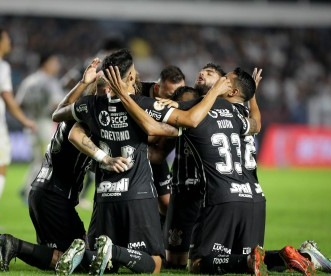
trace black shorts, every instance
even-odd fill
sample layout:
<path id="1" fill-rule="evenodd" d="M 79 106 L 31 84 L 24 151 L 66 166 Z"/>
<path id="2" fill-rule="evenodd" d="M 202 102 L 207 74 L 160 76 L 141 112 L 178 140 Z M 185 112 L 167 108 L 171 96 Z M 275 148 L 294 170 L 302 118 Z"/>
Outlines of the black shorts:
<path id="1" fill-rule="evenodd" d="M 143 251 L 151 255 L 164 257 L 164 246 L 158 209 L 157 198 L 150 198 L 148 199 L 131 200 L 116 202 L 98 202 L 96 206 L 96 216 L 95 226 L 96 236 L 102 235 L 104 234 L 109 236 L 115 245 L 136 250 Z"/>
<path id="2" fill-rule="evenodd" d="M 188 252 L 189 250 L 190 241 L 193 227 L 195 223 L 199 213 L 201 200 L 199 196 L 189 191 L 173 194 L 170 195 L 170 200 L 167 213 L 165 227 L 164 231 L 165 237 L 165 248 L 172 252 Z"/>
<path id="3" fill-rule="evenodd" d="M 38 188 L 32 188 L 29 194 L 28 203 L 29 201 L 29 210 L 30 216 L 36 231 L 38 244 L 45 245 L 52 248 L 56 248 L 63 252 L 69 247 L 74 239 L 79 238 L 85 240 L 85 230 L 84 225 L 77 212 L 76 212 L 74 204 L 70 201 L 54 192 Z"/>
<path id="4" fill-rule="evenodd" d="M 165 194 L 170 194 L 170 186 L 172 179 L 168 164 L 166 160 L 165 160 L 160 164 L 151 164 L 152 170 L 153 172 L 154 184 L 158 194 L 158 196 L 167 195 Z"/>
<path id="5" fill-rule="evenodd" d="M 193 230 L 189 254 L 189 258 L 194 260 L 200 258 L 205 257 L 211 254 L 222 254 L 226 255 L 235 254 L 249 254 L 252 248 L 258 244 L 263 246 L 265 219 L 265 202 L 229 202 L 221 204 L 202 208 L 196 224 Z"/>

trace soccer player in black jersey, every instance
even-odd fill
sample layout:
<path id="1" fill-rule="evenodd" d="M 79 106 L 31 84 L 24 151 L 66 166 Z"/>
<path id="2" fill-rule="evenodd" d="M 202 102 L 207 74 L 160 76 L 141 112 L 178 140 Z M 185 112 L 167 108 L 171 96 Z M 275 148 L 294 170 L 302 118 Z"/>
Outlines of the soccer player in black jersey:
<path id="1" fill-rule="evenodd" d="M 252 199 L 253 195 L 250 194 L 251 186 L 246 181 L 242 175 L 241 162 L 240 156 L 230 155 L 231 150 L 238 155 L 240 154 L 240 135 L 244 135 L 250 131 L 259 131 L 256 122 L 252 119 L 244 119 L 230 102 L 221 99 L 217 99 L 213 107 L 200 125 L 196 128 L 188 128 L 184 130 L 184 137 L 191 148 L 197 162 L 199 162 L 199 168 L 206 190 L 204 201 L 205 206 L 202 210 L 204 215 L 211 214 L 205 210 L 212 211 L 221 212 L 221 214 L 229 214 L 230 216 L 223 216 L 223 222 L 232 221 L 230 211 L 237 208 L 238 210 L 237 214 L 246 209 L 246 202 L 250 202 L 249 207 L 253 208 Z M 207 220 L 203 220 L 205 233 L 198 232 L 193 240 L 197 239 L 198 243 L 195 243 L 190 253 L 196 266 L 202 257 L 210 256 L 213 248 L 217 251 L 224 250 L 224 253 L 229 254 L 233 249 L 233 253 L 242 254 L 247 247 L 254 248 L 250 241 L 251 233 L 251 228 L 243 229 L 244 235 L 228 238 L 225 233 L 235 233 L 234 228 L 227 231 L 218 228 L 218 220 L 212 220 L 209 216 Z M 255 91 L 255 85 L 254 81 L 247 73 L 238 69 L 226 75 L 232 81 L 232 91 L 226 94 L 230 97 L 235 97 L 240 103 L 249 100 L 253 95 Z M 252 223 L 252 219 L 244 215 L 235 222 L 240 224 L 242 220 Z M 215 71 L 206 69 L 207 73 L 213 77 Z M 198 82 L 203 81 L 203 76 L 199 75 Z M 247 261 L 245 267 L 242 271 L 247 273 Z M 233 150 L 230 143 L 235 143 Z M 229 271 L 234 272 L 232 266 Z M 220 234 L 221 230 L 223 230 L 224 235 Z M 223 209 L 229 205 L 228 210 Z M 214 232 L 217 228 L 218 235 Z M 214 79 L 220 79 L 216 75 Z M 198 237 L 204 239 L 204 243 Z M 198 223 L 197 228 L 201 230 Z M 194 273 L 194 268 L 190 270 Z M 222 208 L 218 207 L 222 204 Z"/>
<path id="2" fill-rule="evenodd" d="M 155 186 L 158 194 L 159 209 L 162 229 L 165 220 L 170 196 L 170 186 L 172 178 L 166 156 L 162 156 L 162 159 L 157 158 L 161 156 L 157 151 L 159 150 L 160 137 L 154 137 L 149 137 L 149 153 Z M 153 98 L 162 98 L 169 99 L 177 88 L 185 85 L 185 76 L 178 66 L 169 65 L 160 72 L 160 76 L 158 82 L 141 82 L 141 95 Z"/>
<path id="3" fill-rule="evenodd" d="M 16 238 L 11 235 L 7 234 L 0 235 L 0 271 L 8 271 L 10 262 L 12 258 L 17 257 L 29 264 L 43 270 L 52 269 L 63 252 L 67 250 L 73 240 L 78 238 L 85 240 L 85 227 L 74 207 L 78 204 L 79 194 L 83 185 L 84 174 L 91 164 L 91 158 L 77 150 L 67 138 L 75 122 L 75 120 L 58 123 L 56 131 L 50 143 L 43 159 L 42 167 L 32 184 L 32 188 L 29 195 L 29 210 L 31 219 L 36 230 L 38 245 L 33 244 Z M 109 170 L 119 171 L 116 169 L 123 164 L 127 165 L 131 164 L 123 157 L 113 158 L 105 155 L 102 160 L 98 160 Z M 100 60 L 93 60 L 85 72 L 82 82 L 88 83 L 80 86 L 82 90 L 95 80 L 95 72 Z M 87 136 L 86 140 L 89 144 L 94 146 L 94 151 L 99 150 Z M 93 151 L 88 155 L 93 156 Z"/>
<path id="4" fill-rule="evenodd" d="M 119 175 L 115 175 L 104 171 L 102 167 L 96 167 L 97 203 L 96 233 L 109 235 L 117 243 L 111 248 L 112 260 L 126 265 L 136 272 L 160 272 L 161 258 L 164 254 L 164 250 L 160 224 L 157 218 L 158 214 L 156 198 L 149 162 L 147 156 L 147 135 L 173 135 L 173 131 L 169 134 L 169 126 L 161 128 L 161 132 L 155 128 L 151 130 L 145 129 L 145 134 L 134 120 L 144 125 L 145 121 L 125 110 L 123 102 L 110 94 L 103 97 L 83 97 L 73 105 L 61 104 L 53 114 L 53 120 L 58 121 L 71 118 L 85 122 L 101 148 L 107 153 L 114 155 L 120 154 L 129 156 L 134 161 L 131 169 Z M 219 83 L 218 89 L 207 94 L 200 104 L 187 111 L 177 110 L 160 105 L 154 99 L 143 97 L 127 95 L 130 100 L 135 99 L 150 116 L 160 121 L 165 120 L 187 126 L 194 127 L 201 121 L 218 95 L 229 90 L 229 81 L 223 78 Z M 136 73 L 131 55 L 127 50 L 123 49 L 112 54 L 104 59 L 102 69 L 107 72 L 109 66 L 117 66 L 119 76 L 128 84 L 128 91 L 133 91 L 133 84 L 135 83 Z M 100 254 L 104 253 L 104 245 L 109 243 L 101 237 L 98 243 Z M 99 255 L 92 264 L 93 271 L 100 259 Z M 103 261 L 96 270 L 105 269 Z M 106 256 L 101 256 L 102 261 Z"/>

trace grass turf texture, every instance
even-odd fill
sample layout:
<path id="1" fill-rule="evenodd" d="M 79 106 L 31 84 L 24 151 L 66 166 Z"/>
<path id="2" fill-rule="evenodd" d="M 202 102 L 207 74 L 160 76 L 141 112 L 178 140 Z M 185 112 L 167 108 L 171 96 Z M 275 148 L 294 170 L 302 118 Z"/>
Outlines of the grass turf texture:
<path id="1" fill-rule="evenodd" d="M 297 248 L 304 240 L 311 239 L 315 240 L 318 244 L 322 252 L 327 256 L 331 257 L 331 221 L 330 217 L 331 211 L 331 184 L 330 180 L 331 174 L 331 170 L 283 169 L 270 169 L 258 168 L 259 179 L 267 199 L 267 217 L 265 243 L 264 248 L 267 250 L 275 250 L 280 249 L 286 245 L 291 245 Z M 28 209 L 19 196 L 19 190 L 22 184 L 27 166 L 24 164 L 12 164 L 8 169 L 5 189 L 2 197 L 0 201 L 0 233 L 9 233 L 21 239 L 34 243 L 36 241 L 34 229 L 29 216 Z M 30 267 L 18 259 L 10 261 L 10 272 L 3 275 L 54 275 L 54 271 L 46 272 Z M 91 212 L 82 209 L 78 207 L 77 209 L 87 229 Z M 169 270 L 164 270 L 161 275 L 186 274 L 182 271 Z M 269 273 L 269 275 L 300 275 L 297 273 Z M 132 273 L 129 270 L 123 269 L 119 271 L 122 274 Z M 89 195 L 91 200 L 93 192 L 91 188 Z M 325 274 L 318 272 L 319 276 Z"/>

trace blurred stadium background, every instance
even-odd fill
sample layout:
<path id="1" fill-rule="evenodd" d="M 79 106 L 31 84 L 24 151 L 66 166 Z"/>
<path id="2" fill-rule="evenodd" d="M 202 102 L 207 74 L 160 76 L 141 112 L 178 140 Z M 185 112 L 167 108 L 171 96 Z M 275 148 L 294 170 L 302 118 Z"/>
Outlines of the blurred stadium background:
<path id="1" fill-rule="evenodd" d="M 199 70 L 206 63 L 212 61 L 222 65 L 226 72 L 238 66 L 250 72 L 255 67 L 263 68 L 263 77 L 257 98 L 262 112 L 263 124 L 262 132 L 257 138 L 260 165 L 273 166 L 316 166 L 331 167 L 331 1 L 313 0 L 291 0 L 285 1 L 271 0 L 213 1 L 202 0 L 198 1 L 135 1 L 123 0 L 119 1 L 37 0 L 20 0 L 6 1 L 0 0 L 0 24 L 9 30 L 14 44 L 14 49 L 9 57 L 12 67 L 14 87 L 18 86 L 23 78 L 37 68 L 39 56 L 46 51 L 54 51 L 61 56 L 62 70 L 60 78 L 74 67 L 81 68 L 86 60 L 97 54 L 105 40 L 112 37 L 117 39 L 132 50 L 142 80 L 149 81 L 156 80 L 161 69 L 168 64 L 174 64 L 180 67 L 186 76 L 188 85 L 192 85 Z M 16 145 L 13 149 L 13 159 L 19 161 L 29 160 L 30 152 L 19 125 L 8 116 L 12 139 Z"/>

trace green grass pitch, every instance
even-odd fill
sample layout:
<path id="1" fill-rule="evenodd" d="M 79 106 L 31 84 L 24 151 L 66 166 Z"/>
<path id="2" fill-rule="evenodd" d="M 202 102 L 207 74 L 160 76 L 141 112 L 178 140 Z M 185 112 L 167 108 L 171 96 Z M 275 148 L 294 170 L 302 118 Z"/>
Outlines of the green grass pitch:
<path id="1" fill-rule="evenodd" d="M 297 248 L 304 240 L 311 239 L 316 241 L 324 254 L 331 257 L 331 170 L 313 169 L 315 170 L 301 169 L 273 169 L 259 168 L 258 172 L 260 183 L 267 199 L 267 217 L 265 243 L 264 248 L 275 250 L 280 249 L 286 245 L 291 245 Z M 34 229 L 29 216 L 28 209 L 19 196 L 19 190 L 24 179 L 27 166 L 24 164 L 12 164 L 8 169 L 5 189 L 2 197 L 0 201 L 0 232 L 13 234 L 14 236 L 33 243 L 36 241 Z M 54 275 L 54 271 L 46 272 L 30 267 L 18 259 L 11 261 L 10 268 L 10 272 L 3 275 Z M 91 212 L 78 208 L 77 209 L 87 228 Z M 181 271 L 168 270 L 164 270 L 161 275 L 185 274 Z M 268 275 L 298 275 L 300 274 L 287 272 L 288 273 L 271 273 Z M 120 270 L 121 274 L 131 273 L 130 271 L 124 270 Z M 90 191 L 90 199 L 94 191 Z M 320 276 L 324 273 L 318 273 Z"/>

